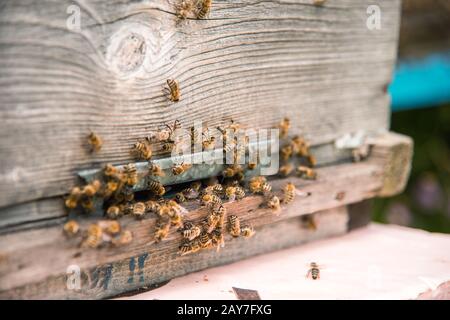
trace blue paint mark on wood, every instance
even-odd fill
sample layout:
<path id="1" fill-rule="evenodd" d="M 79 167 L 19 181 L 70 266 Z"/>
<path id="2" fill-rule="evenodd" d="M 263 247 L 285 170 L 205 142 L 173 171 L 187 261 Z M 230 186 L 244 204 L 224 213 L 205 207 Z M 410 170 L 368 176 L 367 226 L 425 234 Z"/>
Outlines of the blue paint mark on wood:
<path id="1" fill-rule="evenodd" d="M 144 283 L 144 274 L 143 272 L 145 260 L 147 259 L 148 255 L 148 253 L 147 253 L 140 255 L 138 259 L 139 277 L 140 277 L 139 280 L 141 283 Z"/>
<path id="2" fill-rule="evenodd" d="M 129 263 L 129 274 L 128 283 L 130 284 L 134 282 L 134 278 L 135 262 L 135 257 L 131 257 Z"/>
<path id="3" fill-rule="evenodd" d="M 129 261 L 129 274 L 128 283 L 130 284 L 134 283 L 134 278 L 136 266 L 136 259 L 137 257 L 138 271 L 139 281 L 140 283 L 144 283 L 144 273 L 143 271 L 145 262 L 148 256 L 148 253 L 145 253 L 141 255 L 136 257 L 131 257 Z"/>
<path id="4" fill-rule="evenodd" d="M 105 290 L 107 290 L 112 277 L 113 266 L 112 264 L 108 264 L 103 266 L 94 268 L 90 273 L 91 275 L 91 281 L 89 284 L 89 289 L 93 289 L 97 287 L 101 287 Z"/>

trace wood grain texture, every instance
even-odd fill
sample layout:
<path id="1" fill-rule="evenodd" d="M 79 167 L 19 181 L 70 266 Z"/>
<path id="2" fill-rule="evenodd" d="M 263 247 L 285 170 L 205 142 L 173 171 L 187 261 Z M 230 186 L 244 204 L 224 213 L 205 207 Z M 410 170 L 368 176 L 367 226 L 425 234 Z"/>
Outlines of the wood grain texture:
<path id="1" fill-rule="evenodd" d="M 269 225 L 259 226 L 254 237 L 247 239 L 228 239 L 225 247 L 218 253 L 214 250 L 204 251 L 194 255 L 180 256 L 176 253 L 178 245 L 174 238 L 156 250 L 144 251 L 137 255 L 133 251 L 123 250 L 122 259 L 106 262 L 103 258 L 95 267 L 80 263 L 81 286 L 79 290 L 67 290 L 67 283 L 68 275 L 65 270 L 70 264 L 62 266 L 61 271 L 50 275 L 41 281 L 32 282 L 9 291 L 0 291 L 0 298 L 5 298 L 86 299 L 98 299 L 108 297 L 157 283 L 166 281 L 175 277 L 214 266 L 226 264 L 252 256 L 297 245 L 315 240 L 341 235 L 347 231 L 348 214 L 344 207 L 317 213 L 315 217 L 319 227 L 314 231 L 306 229 L 300 219 L 296 217 L 285 220 Z"/>
<path id="2" fill-rule="evenodd" d="M 226 249 L 229 254 L 216 259 L 214 253 L 204 251 L 198 256 L 206 258 L 195 259 L 196 255 L 180 256 L 176 253 L 182 236 L 173 229 L 165 241 L 155 245 L 152 234 L 156 220 L 154 216 L 138 221 L 128 216 L 121 219 L 122 226 L 133 233 L 133 241 L 129 246 L 119 248 L 107 247 L 96 250 L 83 250 L 78 247 L 81 238 L 67 239 L 62 232 L 62 224 L 0 235 L 0 297 L 97 297 L 102 297 L 134 289 L 142 285 L 158 283 L 188 272 L 241 259 L 247 256 L 280 248 L 288 244 L 290 239 L 295 232 L 284 227 L 277 227 L 277 223 L 299 216 L 337 208 L 364 200 L 372 198 L 384 190 L 400 192 L 404 185 L 404 170 L 386 170 L 391 167 L 398 168 L 398 161 L 392 155 L 404 159 L 402 155 L 411 153 L 412 141 L 397 134 L 387 134 L 377 139 L 377 144 L 372 146 L 372 154 L 364 161 L 356 163 L 346 163 L 318 168 L 318 178 L 314 181 L 307 181 L 293 177 L 271 180 L 274 192 L 280 194 L 283 186 L 289 181 L 294 183 L 308 197 L 297 197 L 291 205 L 284 206 L 280 216 L 274 215 L 272 211 L 262 206 L 263 200 L 262 196 L 250 195 L 239 201 L 226 203 L 228 214 L 234 214 L 240 217 L 243 223 L 250 223 L 259 231 L 265 228 L 274 228 L 274 233 L 283 235 L 286 241 L 280 241 L 280 236 L 271 236 L 255 243 L 255 247 L 245 244 L 254 242 L 227 241 L 233 249 Z M 112 270 L 120 265 L 130 264 L 130 257 L 143 260 L 147 255 L 165 264 L 152 269 L 148 282 L 131 283 L 127 286 L 123 280 L 119 280 L 114 290 L 108 292 L 108 285 Z M 85 275 L 90 287 L 80 294 L 64 292 L 60 290 L 65 281 L 67 267 L 74 264 L 78 265 L 82 270 L 91 270 Z M 184 220 L 198 220 L 206 215 L 206 210 L 193 201 L 185 205 L 189 211 Z M 339 217 L 331 217 L 327 229 L 327 234 L 342 231 Z M 80 223 L 83 229 L 98 218 L 80 217 Z M 309 232 L 308 241 L 315 238 L 316 232 Z M 391 179 L 392 172 L 403 172 L 395 175 L 400 179 Z M 294 241 L 307 241 L 302 235 Z M 319 219 L 316 224 L 321 228 L 322 223 Z M 347 208 L 344 219 L 348 220 Z M 393 181 L 397 181 L 398 186 L 393 186 Z M 332 228 L 333 222 L 338 229 Z M 345 230 L 349 228 L 345 222 Z"/>
<path id="3" fill-rule="evenodd" d="M 252 258 L 225 266 L 194 273 L 173 280 L 164 287 L 125 298 L 140 300 L 183 300 L 187 297 L 193 300 L 237 300 L 231 288 L 236 287 L 257 290 L 262 300 L 391 300 L 436 299 L 448 300 L 450 296 L 450 254 L 448 250 L 450 243 L 450 234 L 430 233 L 422 230 L 392 225 L 372 224 L 367 227 L 352 231 L 345 235 L 330 239 L 318 241 L 304 245 Z M 321 267 L 320 280 L 316 281 L 305 278 L 311 261 L 317 262 Z M 202 281 L 206 275 L 209 281 Z"/>
<path id="4" fill-rule="evenodd" d="M 329 142 L 345 133 L 360 130 L 375 132 L 388 128 L 389 98 L 383 89 L 390 81 L 396 53 L 399 24 L 400 0 L 381 0 L 377 2 L 382 9 L 382 30 L 370 31 L 366 27 L 368 0 L 329 0 L 321 7 L 313 6 L 311 0 L 291 1 L 214 1 L 209 19 L 178 21 L 174 13 L 174 2 L 163 1 L 99 0 L 56 1 L 4 0 L 0 7 L 0 166 L 0 207 L 63 194 L 76 183 L 75 173 L 79 170 L 100 166 L 108 162 L 124 163 L 130 160 L 129 149 L 133 142 L 165 123 L 178 118 L 187 126 L 200 119 L 214 126 L 230 118 L 252 127 L 270 127 L 287 114 L 293 119 L 294 132 L 305 135 L 314 145 Z M 170 103 L 162 91 L 167 78 L 175 78 L 181 83 L 182 99 L 178 104 Z M 89 155 L 83 142 L 90 129 L 104 138 L 104 148 L 96 155 Z M 67 28 L 68 7 L 73 4 L 80 8 L 81 30 Z"/>

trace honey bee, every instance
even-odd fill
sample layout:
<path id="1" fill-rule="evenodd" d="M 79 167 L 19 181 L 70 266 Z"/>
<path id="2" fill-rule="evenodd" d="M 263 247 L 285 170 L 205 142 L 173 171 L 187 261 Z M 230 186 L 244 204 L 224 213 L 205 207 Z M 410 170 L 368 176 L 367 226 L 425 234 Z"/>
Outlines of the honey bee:
<path id="1" fill-rule="evenodd" d="M 65 206 L 70 209 L 73 209 L 77 207 L 78 203 L 79 200 L 82 194 L 82 192 L 80 188 L 78 187 L 74 187 L 71 191 L 69 195 L 66 199 L 65 202 Z"/>
<path id="2" fill-rule="evenodd" d="M 133 186 L 137 184 L 138 182 L 138 177 L 137 170 L 135 164 L 131 163 L 125 166 L 124 167 L 124 172 L 126 179 L 126 184 L 130 186 Z"/>
<path id="3" fill-rule="evenodd" d="M 170 229 L 171 223 L 170 219 L 167 217 L 166 217 L 158 220 L 155 231 L 154 235 L 156 243 L 157 242 L 159 242 L 167 237 Z"/>
<path id="4" fill-rule="evenodd" d="M 310 268 L 307 273 L 306 278 L 312 277 L 311 278 L 314 280 L 320 279 L 320 272 L 319 265 L 315 262 L 311 262 L 310 264 Z"/>
<path id="5" fill-rule="evenodd" d="M 145 202 L 145 210 L 148 212 L 158 213 L 161 207 L 161 206 L 157 201 L 149 200 Z"/>
<path id="6" fill-rule="evenodd" d="M 305 227 L 310 230 L 314 230 L 313 231 L 317 230 L 317 224 L 315 220 L 313 215 L 304 215 L 306 216 L 302 216 L 302 222 Z"/>
<path id="7" fill-rule="evenodd" d="M 174 199 L 177 203 L 183 203 L 187 201 L 187 200 L 183 193 L 181 192 L 179 192 L 175 194 Z"/>
<path id="8" fill-rule="evenodd" d="M 144 140 L 143 142 L 139 141 L 134 144 L 131 150 L 131 154 L 138 160 L 149 160 L 152 156 L 152 150 L 151 146 L 148 142 L 148 140 Z"/>
<path id="9" fill-rule="evenodd" d="M 133 237 L 132 232 L 128 230 L 123 230 L 125 231 L 121 232 L 118 239 L 113 239 L 113 245 L 117 246 L 121 246 L 126 245 L 132 242 Z"/>
<path id="10" fill-rule="evenodd" d="M 182 193 L 185 198 L 189 200 L 197 199 L 199 195 L 199 191 L 194 188 L 190 187 L 183 190 Z"/>
<path id="11" fill-rule="evenodd" d="M 220 227 L 215 229 L 211 232 L 211 240 L 212 246 L 216 246 L 217 248 L 217 250 L 218 252 L 221 247 L 224 247 L 224 238 L 222 230 Z"/>
<path id="12" fill-rule="evenodd" d="M 87 211 L 93 211 L 94 207 L 94 201 L 90 198 L 85 198 L 81 200 L 81 206 Z"/>
<path id="13" fill-rule="evenodd" d="M 235 215 L 230 215 L 228 218 L 228 228 L 230 233 L 233 237 L 237 237 L 240 236 L 241 232 L 240 222 L 239 218 Z"/>
<path id="14" fill-rule="evenodd" d="M 90 147 L 90 151 L 93 152 L 98 152 L 101 148 L 103 144 L 103 142 L 99 135 L 91 131 L 89 135 L 88 136 L 88 143 Z"/>
<path id="15" fill-rule="evenodd" d="M 208 186 L 204 189 L 203 193 L 206 194 L 214 194 L 218 196 L 220 196 L 223 192 L 223 187 L 220 183 L 216 183 L 216 184 Z"/>
<path id="16" fill-rule="evenodd" d="M 182 19 L 186 19 L 190 12 L 192 12 L 194 8 L 194 2 L 191 0 L 181 0 L 179 4 L 175 7 L 177 15 L 178 18 Z"/>
<path id="17" fill-rule="evenodd" d="M 267 181 L 265 177 L 261 176 L 254 176 L 256 177 L 252 177 L 249 182 L 249 186 L 250 192 L 254 194 L 261 193 L 262 191 L 263 186 Z"/>
<path id="18" fill-rule="evenodd" d="M 221 198 L 214 194 L 206 194 L 202 196 L 201 200 L 201 204 L 209 206 L 220 205 L 222 204 L 222 202 Z"/>
<path id="19" fill-rule="evenodd" d="M 199 181 L 195 181 L 191 183 L 190 188 L 194 189 L 195 191 L 199 191 L 202 185 L 203 184 Z"/>
<path id="20" fill-rule="evenodd" d="M 248 238 L 252 237 L 255 233 L 254 228 L 248 225 L 246 225 L 241 228 L 241 235 L 246 238 Z"/>
<path id="21" fill-rule="evenodd" d="M 245 193 L 244 189 L 238 186 L 230 186 L 225 189 L 225 197 L 233 201 L 236 199 L 240 200 L 241 199 L 245 197 Z"/>
<path id="22" fill-rule="evenodd" d="M 313 0 L 313 4 L 317 6 L 323 5 L 324 4 L 326 0 Z"/>
<path id="23" fill-rule="evenodd" d="M 287 183 L 283 189 L 284 196 L 283 198 L 283 202 L 284 204 L 288 204 L 292 202 L 294 200 L 296 193 L 296 188 L 294 184 L 292 183 Z"/>
<path id="24" fill-rule="evenodd" d="M 122 212 L 119 206 L 117 206 L 113 205 L 113 206 L 108 207 L 106 214 L 108 218 L 112 219 L 116 219 L 120 217 L 122 214 Z"/>
<path id="25" fill-rule="evenodd" d="M 179 251 L 180 255 L 184 255 L 197 252 L 201 249 L 200 241 L 199 243 L 198 239 L 194 239 L 194 240 L 186 242 L 185 242 L 179 247 Z"/>
<path id="26" fill-rule="evenodd" d="M 280 199 L 275 195 L 270 195 L 267 199 L 266 204 L 268 208 L 272 209 L 272 210 L 277 216 L 281 211 Z"/>
<path id="27" fill-rule="evenodd" d="M 208 233 L 206 232 L 202 232 L 198 238 L 200 245 L 203 249 L 209 248 L 211 245 L 212 240 Z"/>
<path id="28" fill-rule="evenodd" d="M 272 184 L 271 186 L 268 182 L 264 182 L 261 187 L 261 190 L 264 195 L 265 195 L 269 194 L 272 190 Z"/>
<path id="29" fill-rule="evenodd" d="M 83 195 L 90 197 L 94 196 L 99 190 L 101 187 L 101 182 L 98 180 L 94 180 L 89 184 L 84 187 L 82 191 Z"/>
<path id="30" fill-rule="evenodd" d="M 202 19 L 209 13 L 212 1 L 213 0 L 202 0 L 200 4 L 200 6 L 199 10 L 197 14 L 197 18 L 200 19 Z"/>
<path id="31" fill-rule="evenodd" d="M 103 231 L 109 235 L 116 235 L 120 233 L 121 229 L 120 223 L 117 221 L 106 221 L 106 222 L 103 228 L 101 229 L 105 230 Z"/>
<path id="32" fill-rule="evenodd" d="M 312 169 L 308 167 L 304 166 L 298 166 L 296 172 L 297 170 L 297 173 L 301 178 L 309 180 L 315 180 L 317 177 L 317 172 Z"/>
<path id="33" fill-rule="evenodd" d="M 164 195 L 166 191 L 164 187 L 160 182 L 151 180 L 151 181 L 148 182 L 147 187 L 148 190 L 158 196 L 162 196 Z"/>
<path id="34" fill-rule="evenodd" d="M 286 145 L 281 148 L 280 153 L 281 158 L 283 161 L 287 161 L 293 154 L 293 149 L 292 145 Z"/>
<path id="35" fill-rule="evenodd" d="M 282 176 L 287 176 L 291 174 L 294 169 L 294 166 L 291 164 L 289 163 L 284 165 L 279 168 L 279 174 Z"/>
<path id="36" fill-rule="evenodd" d="M 233 168 L 232 167 L 228 167 L 223 170 L 222 175 L 226 178 L 230 178 L 234 176 L 235 174 L 235 172 Z"/>
<path id="37" fill-rule="evenodd" d="M 312 154 L 308 154 L 307 156 L 306 154 L 306 160 L 309 166 L 311 167 L 315 167 L 317 165 L 317 161 L 315 157 L 316 156 L 310 155 Z"/>
<path id="38" fill-rule="evenodd" d="M 120 210 L 124 215 L 128 215 L 133 213 L 134 205 L 131 203 L 125 203 L 127 204 L 120 205 Z"/>
<path id="39" fill-rule="evenodd" d="M 202 231 L 201 227 L 196 225 L 189 224 L 185 224 L 184 227 L 183 232 L 182 230 L 183 237 L 189 240 L 192 240 L 200 235 Z"/>
<path id="40" fill-rule="evenodd" d="M 73 236 L 77 234 L 79 232 L 80 228 L 79 224 L 74 220 L 69 220 L 66 224 L 65 222 L 63 229 L 65 233 L 69 236 Z"/>
<path id="41" fill-rule="evenodd" d="M 116 181 L 109 181 L 107 182 L 106 182 L 105 186 L 102 192 L 102 196 L 105 198 L 109 198 L 110 197 L 119 189 L 119 183 Z"/>
<path id="42" fill-rule="evenodd" d="M 253 170 L 257 167 L 257 163 L 255 162 L 250 162 L 247 167 L 249 170 Z"/>
<path id="43" fill-rule="evenodd" d="M 180 89 L 179 85 L 177 81 L 173 79 L 169 79 L 166 81 L 168 86 L 170 95 L 169 98 L 172 102 L 178 102 L 180 99 Z"/>
<path id="44" fill-rule="evenodd" d="M 298 136 L 295 136 L 291 141 L 292 148 L 294 153 L 299 156 L 305 156 L 309 154 L 309 146 L 304 139 Z"/>
<path id="45" fill-rule="evenodd" d="M 137 218 L 143 218 L 146 212 L 146 205 L 142 202 L 135 202 L 133 206 L 133 215 Z"/>
<path id="46" fill-rule="evenodd" d="M 187 164 L 181 163 L 183 164 L 178 164 L 173 166 L 172 169 L 172 174 L 174 175 L 178 175 L 182 174 L 186 171 L 192 167 L 192 164 Z"/>
<path id="47" fill-rule="evenodd" d="M 165 173 L 160 166 L 153 163 L 149 164 L 149 173 L 151 176 L 155 176 L 164 177 L 165 175 Z"/>
<path id="48" fill-rule="evenodd" d="M 286 117 L 280 122 L 278 128 L 279 126 L 280 134 L 280 138 L 285 138 L 287 137 L 290 126 L 290 119 Z"/>
<path id="49" fill-rule="evenodd" d="M 104 168 L 103 173 L 106 177 L 115 179 L 116 180 L 121 180 L 119 169 L 110 164 L 106 164 Z"/>
<path id="50" fill-rule="evenodd" d="M 102 241 L 102 237 L 103 233 L 101 227 L 97 224 L 91 224 L 88 228 L 87 233 L 87 237 L 82 241 L 81 246 L 84 247 L 94 248 L 98 247 L 101 243 Z"/>

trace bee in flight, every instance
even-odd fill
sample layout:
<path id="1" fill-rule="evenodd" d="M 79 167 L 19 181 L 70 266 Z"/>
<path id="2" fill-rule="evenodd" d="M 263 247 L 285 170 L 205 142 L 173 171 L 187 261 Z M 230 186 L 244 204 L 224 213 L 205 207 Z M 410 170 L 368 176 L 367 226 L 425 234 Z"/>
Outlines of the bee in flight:
<path id="1" fill-rule="evenodd" d="M 311 262 L 310 264 L 310 268 L 307 273 L 306 278 L 307 278 L 311 277 L 313 280 L 317 280 L 320 279 L 320 269 L 319 265 L 315 262 Z"/>

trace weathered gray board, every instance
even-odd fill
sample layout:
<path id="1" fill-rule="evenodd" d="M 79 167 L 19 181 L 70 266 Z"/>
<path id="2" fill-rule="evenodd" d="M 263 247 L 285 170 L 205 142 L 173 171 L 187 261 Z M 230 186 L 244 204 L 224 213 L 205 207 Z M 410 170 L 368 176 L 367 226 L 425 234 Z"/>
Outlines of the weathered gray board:
<path id="1" fill-rule="evenodd" d="M 377 0 L 382 13 L 381 30 L 369 30 L 366 25 L 368 7 L 374 1 L 364 0 L 327 0 L 323 6 L 314 6 L 311 0 L 269 1 L 214 1 L 208 19 L 179 21 L 174 13 L 174 2 L 159 0 L 152 1 L 70 0 L 53 1 L 3 0 L 0 6 L 0 193 L 0 205 L 10 217 L 14 205 L 65 194 L 76 182 L 76 172 L 112 162 L 116 164 L 130 161 L 129 149 L 134 142 L 165 123 L 179 119 L 186 127 L 196 120 L 207 121 L 209 125 L 218 125 L 232 118 L 248 127 L 271 127 L 286 115 L 293 120 L 293 133 L 303 134 L 315 145 L 331 142 L 345 133 L 361 130 L 372 132 L 388 129 L 389 101 L 385 88 L 390 81 L 396 55 L 400 7 L 400 0 Z M 180 83 L 183 99 L 176 104 L 169 102 L 162 90 L 167 78 L 176 78 Z M 90 155 L 83 144 L 90 129 L 104 137 L 104 148 L 96 155 Z M 80 29 L 67 28 L 76 16 L 76 8 L 80 9 Z M 64 215 L 61 210 L 54 214 L 46 213 L 45 218 Z M 31 219 L 16 219 L 15 224 Z"/>

